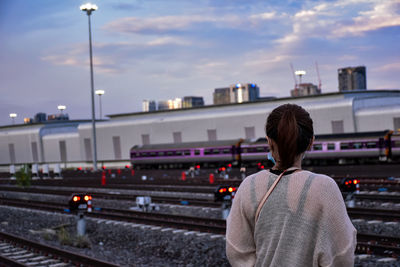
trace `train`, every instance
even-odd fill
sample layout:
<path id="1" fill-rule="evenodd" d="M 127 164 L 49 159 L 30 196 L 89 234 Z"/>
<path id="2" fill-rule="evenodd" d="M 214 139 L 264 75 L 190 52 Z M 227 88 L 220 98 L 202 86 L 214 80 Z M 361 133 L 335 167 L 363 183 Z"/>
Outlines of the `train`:
<path id="1" fill-rule="evenodd" d="M 130 157 L 133 169 L 177 169 L 196 168 L 247 167 L 253 167 L 262 168 L 271 167 L 271 162 L 267 156 L 269 149 L 266 138 L 260 138 L 254 141 L 250 140 L 241 139 L 207 142 L 194 142 L 135 146 L 130 149 Z M 362 164 L 380 162 L 397 161 L 400 157 L 400 135 L 390 130 L 385 131 L 342 134 L 316 135 L 314 143 L 306 153 L 303 164 L 308 166 L 317 165 L 352 164 Z"/>

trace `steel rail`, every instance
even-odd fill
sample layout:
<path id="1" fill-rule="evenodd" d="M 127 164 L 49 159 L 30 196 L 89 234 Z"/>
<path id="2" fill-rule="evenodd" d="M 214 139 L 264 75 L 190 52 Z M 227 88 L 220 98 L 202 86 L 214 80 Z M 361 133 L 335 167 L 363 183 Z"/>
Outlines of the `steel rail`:
<path id="1" fill-rule="evenodd" d="M 22 247 L 28 250 L 37 251 L 42 252 L 36 254 L 50 254 L 64 262 L 69 262 L 76 266 L 80 266 L 107 267 L 114 267 L 119 266 L 105 261 L 92 258 L 78 253 L 70 252 L 65 250 L 52 247 L 39 243 L 34 242 L 18 236 L 2 232 L 0 232 L 0 240 L 6 241 L 6 242 L 14 244 L 14 246 Z M 29 266 L 23 264 L 20 266 Z"/>

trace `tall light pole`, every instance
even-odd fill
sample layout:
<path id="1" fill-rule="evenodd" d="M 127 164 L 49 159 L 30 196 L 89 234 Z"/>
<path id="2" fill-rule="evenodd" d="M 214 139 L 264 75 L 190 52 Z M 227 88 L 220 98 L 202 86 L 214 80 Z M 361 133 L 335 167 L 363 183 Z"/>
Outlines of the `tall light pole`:
<path id="1" fill-rule="evenodd" d="M 58 104 L 57 109 L 60 110 L 61 114 L 63 114 L 63 110 L 67 109 L 66 108 L 66 106 L 64 105 L 59 105 Z"/>
<path id="2" fill-rule="evenodd" d="M 89 42 L 90 60 L 90 64 L 91 86 L 91 95 L 92 117 L 92 128 L 93 150 L 93 167 L 94 171 L 97 171 L 97 154 L 96 137 L 95 116 L 95 112 L 94 91 L 93 70 L 92 50 L 91 29 L 91 23 L 90 16 L 92 12 L 98 9 L 98 7 L 97 6 L 90 3 L 86 3 L 88 4 L 81 5 L 80 8 L 83 11 L 88 15 L 89 37 Z"/>
<path id="3" fill-rule="evenodd" d="M 12 123 L 14 126 L 15 122 L 15 117 L 17 117 L 17 114 L 15 113 L 10 113 L 9 116 L 12 120 Z"/>
<path id="4" fill-rule="evenodd" d="M 295 75 L 298 76 L 299 76 L 299 82 L 300 80 L 299 84 L 303 83 L 302 82 L 302 75 L 303 77 L 306 73 L 306 71 L 302 70 L 297 70 L 296 72 L 295 70 Z"/>
<path id="5" fill-rule="evenodd" d="M 106 92 L 103 90 L 97 90 L 96 89 L 95 94 L 99 96 L 99 106 L 100 120 L 102 119 L 102 111 L 101 96 Z"/>

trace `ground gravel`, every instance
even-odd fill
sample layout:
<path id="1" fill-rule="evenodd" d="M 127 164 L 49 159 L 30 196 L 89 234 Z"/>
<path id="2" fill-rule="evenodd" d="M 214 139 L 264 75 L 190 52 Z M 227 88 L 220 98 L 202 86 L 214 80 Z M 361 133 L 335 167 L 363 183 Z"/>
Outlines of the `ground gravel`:
<path id="1" fill-rule="evenodd" d="M 34 211 L 26 209 L 0 206 L 0 230 L 53 246 L 82 253 L 89 256 L 107 261 L 123 266 L 229 266 L 225 256 L 225 241 L 224 236 L 155 227 L 137 225 L 129 223 L 124 223 L 92 219 L 87 219 L 87 239 L 79 243 L 90 246 L 86 248 L 78 248 L 72 245 L 61 245 L 59 236 L 60 230 L 51 232 L 63 224 L 72 241 L 76 233 L 75 228 L 75 216 L 39 211 Z"/>

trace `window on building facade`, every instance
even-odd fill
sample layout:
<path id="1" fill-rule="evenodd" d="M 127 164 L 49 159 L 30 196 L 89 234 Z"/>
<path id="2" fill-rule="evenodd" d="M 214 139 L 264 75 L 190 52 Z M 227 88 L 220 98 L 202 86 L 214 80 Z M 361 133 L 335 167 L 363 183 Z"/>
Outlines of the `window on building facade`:
<path id="1" fill-rule="evenodd" d="M 217 134 L 216 129 L 208 129 L 207 131 L 208 137 L 208 141 L 217 141 Z"/>
<path id="2" fill-rule="evenodd" d="M 12 143 L 11 143 L 7 146 L 9 146 L 9 152 L 10 162 L 11 164 L 15 164 L 16 163 L 15 152 L 14 144 Z"/>
<path id="3" fill-rule="evenodd" d="M 394 130 L 396 131 L 400 131 L 400 117 L 395 117 L 394 119 L 393 117 Z"/>
<path id="4" fill-rule="evenodd" d="M 140 135 L 142 136 L 142 144 L 145 145 L 149 145 L 150 143 L 150 139 L 149 134 L 144 134 Z"/>
<path id="5" fill-rule="evenodd" d="M 120 136 L 113 136 L 112 138 L 113 142 L 114 154 L 115 159 L 120 159 L 122 158 L 121 147 Z"/>
<path id="6" fill-rule="evenodd" d="M 252 127 L 245 127 L 245 138 L 248 139 L 255 139 L 255 128 L 254 126 Z"/>
<path id="7" fill-rule="evenodd" d="M 38 154 L 37 142 L 31 142 L 32 158 L 34 163 L 38 163 L 39 159 Z"/>
<path id="8" fill-rule="evenodd" d="M 92 154 L 91 139 L 89 138 L 84 138 L 84 144 L 86 159 L 87 161 L 91 161 L 93 158 Z"/>
<path id="9" fill-rule="evenodd" d="M 176 143 L 182 143 L 182 136 L 181 132 L 173 132 L 173 142 Z"/>
<path id="10" fill-rule="evenodd" d="M 337 121 L 331 121 L 332 127 L 332 132 L 333 134 L 337 134 L 344 133 L 344 129 L 343 120 L 339 120 Z"/>
<path id="11" fill-rule="evenodd" d="M 60 155 L 61 162 L 66 162 L 67 160 L 67 155 L 66 142 L 64 141 L 59 141 Z"/>

